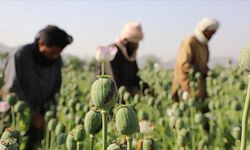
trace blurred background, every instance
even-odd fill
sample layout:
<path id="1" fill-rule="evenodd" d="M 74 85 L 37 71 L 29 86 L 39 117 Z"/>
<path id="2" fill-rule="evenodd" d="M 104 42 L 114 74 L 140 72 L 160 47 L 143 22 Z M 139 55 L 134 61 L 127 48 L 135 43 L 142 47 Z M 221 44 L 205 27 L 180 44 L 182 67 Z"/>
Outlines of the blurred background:
<path id="1" fill-rule="evenodd" d="M 221 24 L 220 29 L 209 43 L 211 55 L 210 66 L 217 64 L 223 64 L 229 57 L 235 62 L 237 62 L 239 51 L 248 45 L 250 40 L 250 22 L 249 18 L 250 12 L 250 1 L 244 0 L 237 1 L 227 0 L 205 0 L 201 1 L 195 0 L 191 0 L 187 1 L 181 0 L 176 1 L 172 0 L 128 0 L 120 1 L 109 0 L 105 1 L 97 0 L 89 1 L 91 0 L 75 0 L 71 1 L 63 0 L 44 1 L 40 0 L 32 1 L 31 0 L 11 1 L 0 1 L 0 52 L 6 52 L 8 50 L 33 41 L 36 34 L 39 30 L 49 24 L 56 25 L 64 29 L 74 37 L 74 43 L 66 48 L 64 53 L 76 56 L 86 60 L 93 57 L 96 47 L 100 45 L 107 45 L 113 42 L 119 35 L 124 25 L 128 21 L 141 21 L 145 37 L 139 48 L 138 57 L 139 66 L 143 66 L 145 59 L 152 59 L 158 61 L 162 67 L 173 68 L 174 62 L 179 47 L 182 40 L 193 32 L 194 28 L 199 21 L 205 17 L 217 18 Z"/>

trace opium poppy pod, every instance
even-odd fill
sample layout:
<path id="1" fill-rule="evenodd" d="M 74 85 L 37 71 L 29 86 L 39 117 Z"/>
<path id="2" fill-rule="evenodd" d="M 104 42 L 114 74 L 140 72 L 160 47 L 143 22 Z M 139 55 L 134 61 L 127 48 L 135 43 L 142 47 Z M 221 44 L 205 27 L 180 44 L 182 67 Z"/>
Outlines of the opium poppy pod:
<path id="1" fill-rule="evenodd" d="M 15 142 L 18 141 L 14 138 L 10 138 L 5 140 L 0 140 L 0 149 L 3 150 L 19 150 L 19 145 Z"/>
<path id="2" fill-rule="evenodd" d="M 6 140 L 10 138 L 15 138 L 17 141 L 18 143 L 20 136 L 20 135 L 19 131 L 15 129 L 10 127 L 11 128 L 6 128 L 1 137 L 1 140 Z"/>
<path id="3" fill-rule="evenodd" d="M 98 78 L 93 84 L 91 90 L 91 101 L 93 105 L 101 109 L 108 110 L 112 108 L 116 104 L 117 100 L 117 89 L 115 84 L 114 81 L 109 78 Z"/>
<path id="4" fill-rule="evenodd" d="M 85 134 L 84 130 L 83 125 L 77 125 L 73 131 L 73 136 L 74 140 L 78 142 L 84 140 L 85 136 Z"/>
<path id="5" fill-rule="evenodd" d="M 101 129 L 102 127 L 102 117 L 100 112 L 92 110 L 90 110 L 86 115 L 84 121 L 84 127 L 87 132 L 93 135 L 97 134 Z"/>
<path id="6" fill-rule="evenodd" d="M 57 136 L 65 132 L 66 128 L 65 130 L 65 127 L 63 123 L 58 123 L 55 129 L 55 132 Z"/>
<path id="7" fill-rule="evenodd" d="M 116 128 L 117 129 L 119 133 L 124 135 L 129 136 L 139 131 L 139 124 L 138 119 L 136 113 L 132 107 L 128 106 L 124 105 L 126 106 L 121 106 L 121 108 L 119 108 L 116 114 L 116 118 L 115 122 Z"/>
<path id="8" fill-rule="evenodd" d="M 236 140 L 240 139 L 241 135 L 241 128 L 237 126 L 233 128 L 231 132 L 231 133 L 235 140 L 236 138 Z"/>
<path id="9" fill-rule="evenodd" d="M 245 71 L 249 73 L 250 71 L 250 48 L 248 47 L 244 49 L 240 52 L 239 61 L 239 65 L 242 71 Z"/>
<path id="10" fill-rule="evenodd" d="M 54 131 L 56 129 L 57 123 L 56 119 L 54 118 L 53 118 L 49 120 L 48 125 L 48 130 L 50 131 Z"/>
<path id="11" fill-rule="evenodd" d="M 143 149 L 141 150 L 156 150 L 157 148 L 156 149 L 156 144 L 154 140 L 152 139 L 144 139 L 143 142 Z"/>
<path id="12" fill-rule="evenodd" d="M 17 99 L 15 93 L 10 93 L 12 94 L 8 94 L 6 98 L 8 103 L 9 103 L 9 105 L 13 106 L 17 103 Z"/>
<path id="13" fill-rule="evenodd" d="M 110 145 L 107 149 L 108 150 L 126 150 L 126 146 L 116 143 L 114 143 Z"/>
<path id="14" fill-rule="evenodd" d="M 64 133 L 61 133 L 57 136 L 56 141 L 57 145 L 61 145 L 65 144 L 67 137 L 68 136 Z"/>
<path id="15" fill-rule="evenodd" d="M 18 101 L 14 106 L 14 111 L 17 112 L 23 112 L 26 106 L 26 103 L 23 101 Z"/>
<path id="16" fill-rule="evenodd" d="M 70 134 L 69 134 L 66 139 L 66 146 L 67 150 L 76 150 L 76 141 L 75 141 L 73 136 Z"/>

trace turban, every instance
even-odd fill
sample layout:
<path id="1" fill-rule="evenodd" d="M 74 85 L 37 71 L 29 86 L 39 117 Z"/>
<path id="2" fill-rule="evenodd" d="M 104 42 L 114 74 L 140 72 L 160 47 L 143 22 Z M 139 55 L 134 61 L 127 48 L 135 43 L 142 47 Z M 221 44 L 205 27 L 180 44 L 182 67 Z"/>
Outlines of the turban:
<path id="1" fill-rule="evenodd" d="M 216 31 L 219 27 L 219 22 L 217 20 L 208 18 L 204 18 L 203 20 L 198 23 L 195 29 L 194 34 L 195 36 L 201 43 L 206 44 L 208 43 L 208 39 L 204 36 L 203 31 L 208 30 L 213 30 L 211 31 L 215 30 Z"/>
<path id="2" fill-rule="evenodd" d="M 217 20 L 208 18 L 204 18 L 203 20 L 199 22 L 196 28 L 197 29 L 201 31 L 201 32 L 207 30 L 217 30 L 219 27 L 219 22 Z"/>
<path id="3" fill-rule="evenodd" d="M 141 24 L 138 22 L 129 22 L 126 24 L 125 25 L 121 33 L 120 38 L 121 39 L 123 40 L 126 39 L 131 42 L 138 43 L 143 39 L 143 34 Z"/>

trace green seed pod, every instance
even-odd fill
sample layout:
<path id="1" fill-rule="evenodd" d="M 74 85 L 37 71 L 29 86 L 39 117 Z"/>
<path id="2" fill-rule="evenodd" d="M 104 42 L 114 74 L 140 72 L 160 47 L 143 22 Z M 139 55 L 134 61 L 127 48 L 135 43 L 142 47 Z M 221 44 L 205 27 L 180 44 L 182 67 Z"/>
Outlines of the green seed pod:
<path id="1" fill-rule="evenodd" d="M 149 120 L 149 116 L 145 110 L 144 109 L 140 109 L 138 113 L 138 118 L 140 121 L 143 120 Z"/>
<path id="2" fill-rule="evenodd" d="M 120 146 L 116 144 L 112 144 L 106 149 L 109 150 L 121 150 Z"/>
<path id="3" fill-rule="evenodd" d="M 154 100 L 155 101 L 153 97 L 151 97 L 149 98 L 147 104 L 148 102 L 148 105 L 152 106 L 154 104 Z"/>
<path id="4" fill-rule="evenodd" d="M 128 102 L 130 97 L 130 93 L 129 92 L 125 92 L 123 96 L 123 99 L 127 102 Z"/>
<path id="5" fill-rule="evenodd" d="M 220 109 L 222 106 L 220 102 L 218 101 L 215 102 L 215 107 L 216 109 Z"/>
<path id="6" fill-rule="evenodd" d="M 68 136 L 64 133 L 60 133 L 57 137 L 56 141 L 57 145 L 61 145 L 65 144 L 67 137 Z"/>
<path id="7" fill-rule="evenodd" d="M 244 49 L 240 52 L 239 62 L 239 65 L 242 71 L 250 72 L 250 47 L 248 47 Z"/>
<path id="8" fill-rule="evenodd" d="M 45 117 L 43 118 L 45 118 L 45 122 L 47 122 L 51 119 L 55 117 L 54 112 L 52 111 L 48 111 L 45 113 Z"/>
<path id="9" fill-rule="evenodd" d="M 137 103 L 140 101 L 140 97 L 137 93 L 134 97 L 134 102 Z"/>
<path id="10" fill-rule="evenodd" d="M 179 105 L 178 103 L 174 103 L 172 106 L 172 108 L 173 110 L 178 109 Z"/>
<path id="11" fill-rule="evenodd" d="M 55 133 L 57 136 L 62 133 L 65 133 L 65 127 L 63 123 L 58 123 L 55 130 Z"/>
<path id="12" fill-rule="evenodd" d="M 195 100 L 196 99 L 192 98 L 188 100 L 188 106 L 190 107 L 194 107 L 196 104 Z"/>
<path id="13" fill-rule="evenodd" d="M 86 104 L 83 109 L 84 112 L 88 112 L 89 108 Z"/>
<path id="14" fill-rule="evenodd" d="M 143 81 L 139 81 L 139 85 L 141 89 L 143 88 L 144 84 L 144 82 Z"/>
<path id="15" fill-rule="evenodd" d="M 239 140 L 241 136 L 241 128 L 237 126 L 238 127 L 233 127 L 232 132 L 231 130 L 232 136 L 235 138 L 233 139 Z"/>
<path id="16" fill-rule="evenodd" d="M 177 135 L 177 144 L 180 146 L 184 146 L 186 142 L 186 138 L 185 137 L 181 135 Z"/>
<path id="17" fill-rule="evenodd" d="M 20 134 L 18 130 L 15 129 L 10 127 L 11 128 L 6 128 L 1 137 L 1 140 L 5 140 L 11 138 L 15 138 L 17 141 L 18 142 L 20 138 Z"/>
<path id="18" fill-rule="evenodd" d="M 78 116 L 75 116 L 75 124 L 78 125 L 83 123 L 82 117 Z"/>
<path id="19" fill-rule="evenodd" d="M 182 101 L 179 103 L 179 107 L 181 111 L 185 111 L 187 108 L 187 103 Z"/>
<path id="20" fill-rule="evenodd" d="M 23 112 L 26 106 L 25 102 L 23 101 L 18 101 L 14 106 L 14 111 L 17 112 Z"/>
<path id="21" fill-rule="evenodd" d="M 78 142 L 79 141 L 83 141 L 85 136 L 85 131 L 84 133 L 83 125 L 77 125 L 73 131 L 73 134 L 74 140 Z"/>
<path id="22" fill-rule="evenodd" d="M 183 116 L 183 112 L 178 108 L 176 108 L 174 114 L 176 117 L 182 117 Z"/>
<path id="23" fill-rule="evenodd" d="M 63 113 L 65 116 L 69 114 L 70 112 L 69 108 L 68 107 L 64 107 L 63 109 Z"/>
<path id="24" fill-rule="evenodd" d="M 195 73 L 195 79 L 198 80 L 200 79 L 201 75 L 201 74 L 202 73 L 199 72 Z"/>
<path id="25" fill-rule="evenodd" d="M 157 150 L 155 141 L 152 139 L 144 139 L 143 142 L 142 150 Z"/>
<path id="26" fill-rule="evenodd" d="M 70 133 L 67 137 L 66 142 L 66 146 L 67 150 L 76 150 L 77 145 L 75 140 L 74 139 L 74 138 Z"/>
<path id="27" fill-rule="evenodd" d="M 241 110 L 241 106 L 239 102 L 235 101 L 234 100 L 231 104 L 231 108 L 236 111 L 240 111 Z"/>
<path id="28" fill-rule="evenodd" d="M 190 81 L 189 85 L 192 89 L 196 89 L 197 84 L 196 86 L 197 83 L 194 81 Z"/>
<path id="29" fill-rule="evenodd" d="M 129 136 L 133 134 L 138 131 L 139 131 L 139 124 L 138 119 L 136 113 L 132 107 L 124 105 L 119 108 L 116 114 L 115 123 L 116 129 L 117 129 L 119 133 L 124 135 Z"/>
<path id="30" fill-rule="evenodd" d="M 211 111 L 215 110 L 215 106 L 214 101 L 210 101 L 208 105 L 210 111 L 211 109 Z"/>
<path id="31" fill-rule="evenodd" d="M 17 98 L 15 94 L 16 93 L 10 93 L 12 94 L 8 94 L 6 98 L 6 99 L 10 106 L 14 106 L 17 102 Z"/>
<path id="32" fill-rule="evenodd" d="M 171 128 L 175 128 L 175 123 L 176 125 L 177 118 L 173 116 L 171 116 L 169 120 L 169 125 Z"/>
<path id="33" fill-rule="evenodd" d="M 159 118 L 158 123 L 159 125 L 164 126 L 165 126 L 166 122 L 165 122 L 164 118 Z"/>
<path id="34" fill-rule="evenodd" d="M 186 137 L 188 137 L 188 133 L 190 133 L 184 128 L 180 129 L 177 133 L 179 135 Z"/>
<path id="35" fill-rule="evenodd" d="M 74 114 L 72 113 L 70 113 L 66 115 L 65 118 L 67 121 L 72 121 L 74 118 Z"/>
<path id="36" fill-rule="evenodd" d="M 75 107 L 75 109 L 77 112 L 82 111 L 84 107 L 81 103 L 77 103 Z"/>
<path id="37" fill-rule="evenodd" d="M 4 117 L 4 122 L 11 122 L 11 118 L 10 115 L 8 115 Z"/>
<path id="38" fill-rule="evenodd" d="M 48 125 L 48 130 L 50 131 L 54 131 L 57 125 L 57 123 L 56 119 L 53 118 L 49 120 Z"/>
<path id="39" fill-rule="evenodd" d="M 14 138 L 10 138 L 5 140 L 0 140 L 0 150 L 19 150 L 19 145 L 15 142 L 18 141 Z"/>
<path id="40" fill-rule="evenodd" d="M 199 113 L 195 114 L 195 123 L 199 124 L 203 122 L 204 118 L 203 114 Z"/>
<path id="41" fill-rule="evenodd" d="M 191 67 L 188 71 L 188 76 L 191 76 L 192 77 L 194 73 L 194 69 L 192 68 Z"/>
<path id="42" fill-rule="evenodd" d="M 117 96 L 116 87 L 114 81 L 108 78 L 100 78 L 94 82 L 91 89 L 91 101 L 93 105 L 101 109 L 108 110 L 115 106 L 115 105 L 117 101 Z"/>
<path id="43" fill-rule="evenodd" d="M 66 105 L 70 108 L 75 108 L 77 101 L 75 99 L 71 99 L 68 101 L 68 105 Z"/>
<path id="44" fill-rule="evenodd" d="M 198 149 L 201 150 L 206 149 L 204 148 L 208 143 L 209 142 L 205 139 L 201 139 L 203 140 L 199 141 L 198 145 Z"/>
<path id="45" fill-rule="evenodd" d="M 184 127 L 184 122 L 182 118 L 178 118 L 176 121 L 175 127 L 178 131 L 179 130 Z"/>
<path id="46" fill-rule="evenodd" d="M 149 95 L 150 92 L 149 89 L 145 89 L 144 92 L 145 95 Z"/>
<path id="47" fill-rule="evenodd" d="M 126 91 L 126 87 L 125 86 L 121 86 L 118 90 L 118 93 L 120 97 L 122 97 Z"/>
<path id="48" fill-rule="evenodd" d="M 94 110 L 90 110 L 86 115 L 84 121 L 84 127 L 86 131 L 90 134 L 95 135 L 102 129 L 102 117 L 100 112 Z"/>
<path id="49" fill-rule="evenodd" d="M 115 143 L 111 144 L 110 146 L 108 146 L 107 150 L 126 150 L 126 146 L 121 144 Z"/>
<path id="50" fill-rule="evenodd" d="M 58 102 L 59 106 L 64 106 L 66 101 L 63 99 L 65 98 L 61 98 L 61 100 L 60 98 Z"/>

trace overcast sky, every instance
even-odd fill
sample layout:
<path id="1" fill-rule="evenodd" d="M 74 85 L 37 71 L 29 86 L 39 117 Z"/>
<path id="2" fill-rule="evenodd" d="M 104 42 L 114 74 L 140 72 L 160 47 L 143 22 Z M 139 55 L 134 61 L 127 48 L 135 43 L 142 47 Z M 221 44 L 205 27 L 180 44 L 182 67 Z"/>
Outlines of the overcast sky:
<path id="1" fill-rule="evenodd" d="M 221 24 L 219 30 L 210 42 L 211 57 L 219 57 L 224 56 L 237 58 L 240 50 L 250 44 L 250 1 L 217 0 L 205 1 L 189 1 L 179 0 L 173 1 L 165 0 L 136 0 L 125 1 L 120 0 L 94 1 L 87 0 L 63 1 L 56 0 L 52 1 L 23 1 L 9 1 L 0 1 L 0 43 L 10 46 L 17 46 L 29 43 L 33 41 L 36 34 L 39 30 L 49 24 L 57 25 L 65 30 L 74 37 L 74 42 L 64 50 L 65 52 L 82 57 L 87 56 L 94 56 L 94 50 L 99 45 L 106 45 L 112 43 L 119 35 L 122 28 L 127 21 L 140 21 L 146 38 L 141 42 L 139 50 L 139 56 L 154 54 L 165 61 L 171 60 L 175 58 L 182 39 L 193 33 L 194 28 L 199 21 L 205 17 L 217 18 Z"/>

